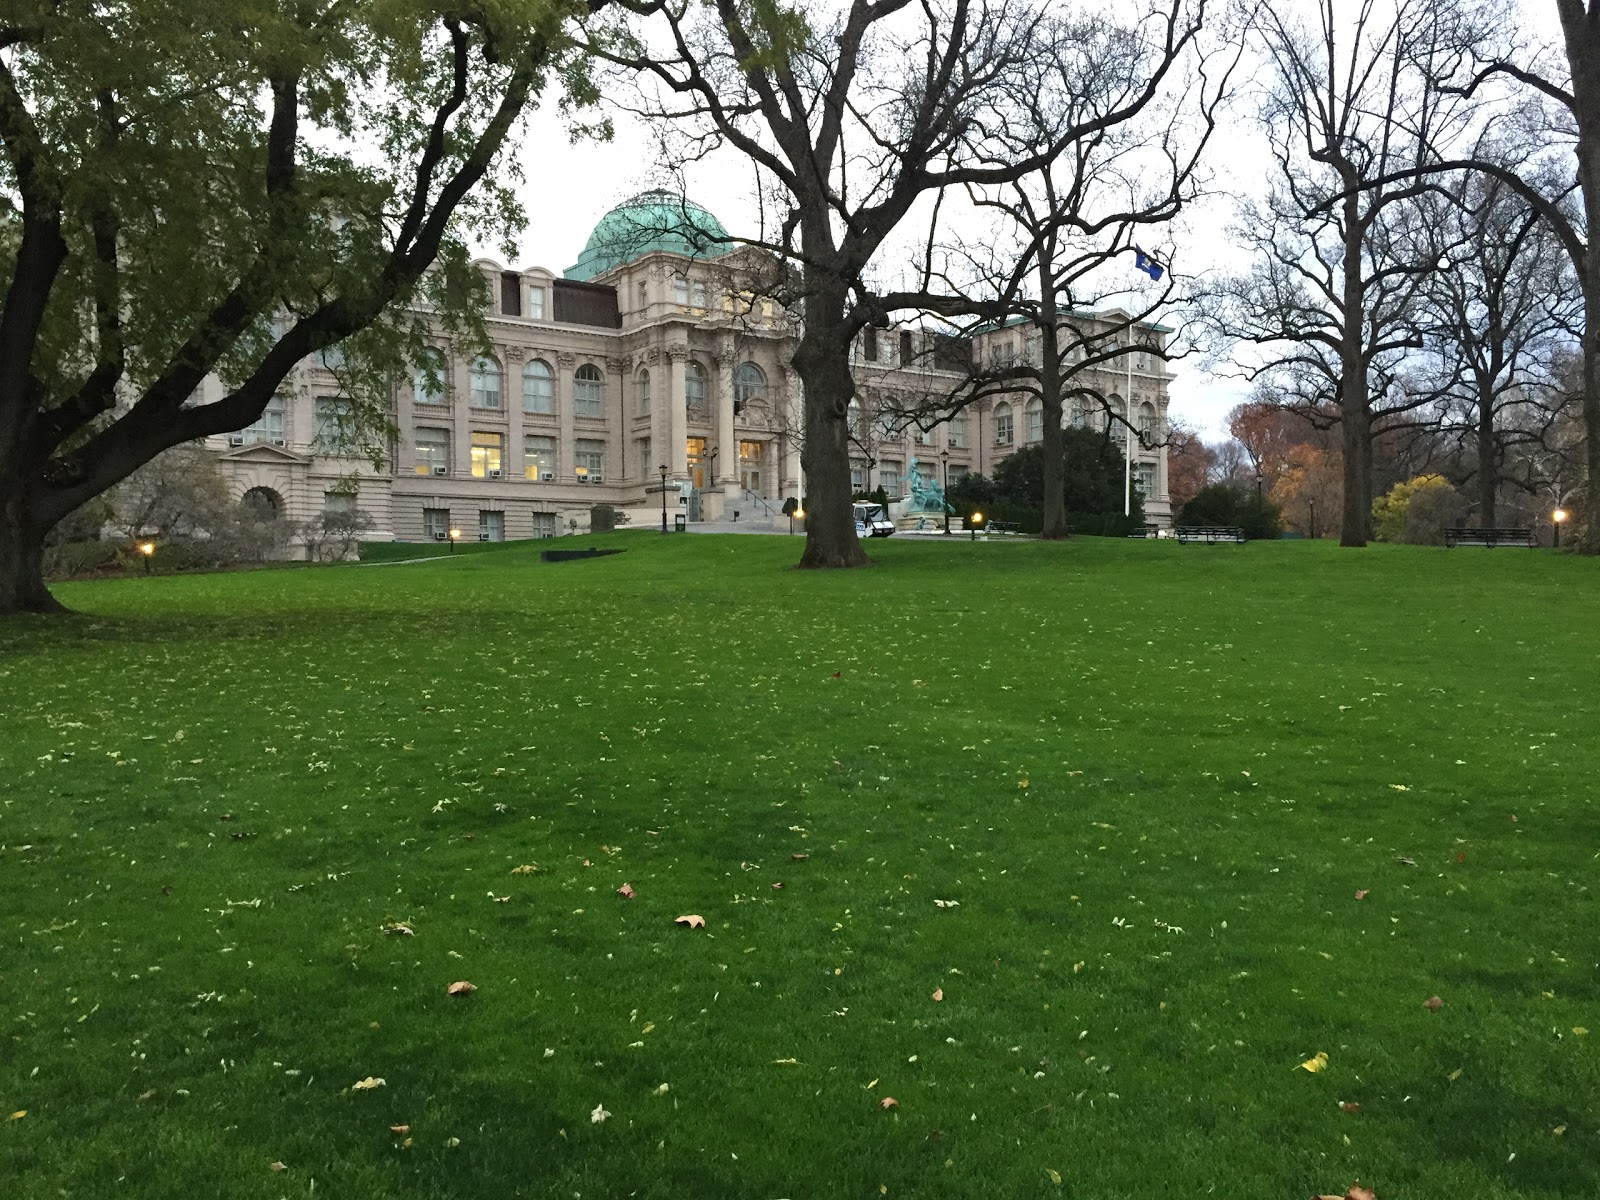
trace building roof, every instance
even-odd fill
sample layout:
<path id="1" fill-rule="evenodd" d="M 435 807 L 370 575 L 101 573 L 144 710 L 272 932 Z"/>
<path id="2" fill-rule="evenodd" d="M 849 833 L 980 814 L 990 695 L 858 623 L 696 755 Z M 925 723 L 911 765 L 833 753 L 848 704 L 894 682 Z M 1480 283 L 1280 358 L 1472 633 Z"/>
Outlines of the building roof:
<path id="1" fill-rule="evenodd" d="M 565 272 L 566 278 L 587 281 L 651 252 L 664 251 L 692 257 L 710 258 L 726 254 L 734 248 L 729 234 L 715 216 L 705 208 L 685 198 L 666 191 L 654 190 L 637 194 L 607 212 L 595 226 L 577 262 Z"/>

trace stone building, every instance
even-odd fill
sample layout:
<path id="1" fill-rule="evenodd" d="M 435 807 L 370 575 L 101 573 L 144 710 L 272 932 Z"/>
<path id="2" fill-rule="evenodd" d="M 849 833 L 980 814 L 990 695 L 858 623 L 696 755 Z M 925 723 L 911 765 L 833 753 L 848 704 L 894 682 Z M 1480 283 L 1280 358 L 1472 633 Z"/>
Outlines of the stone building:
<path id="1" fill-rule="evenodd" d="M 727 233 L 710 211 L 667 193 L 646 191 L 604 214 L 575 264 L 563 273 L 479 261 L 494 302 L 486 320 L 492 355 L 472 355 L 440 339 L 431 368 L 421 366 L 391 395 L 392 442 L 378 467 L 361 455 L 346 433 L 350 402 L 341 396 L 337 347 L 302 364 L 254 426 L 208 440 L 237 491 L 263 511 L 299 523 L 342 508 L 366 514 L 369 540 L 442 541 L 455 529 L 463 539 L 497 540 L 552 536 L 588 526 L 591 508 L 602 503 L 629 512 L 635 524 L 658 523 L 664 482 L 670 512 L 705 521 L 777 522 L 784 497 L 801 497 L 799 381 L 789 366 L 796 328 L 789 312 L 762 296 L 761 281 L 772 262 L 750 249 L 728 250 Z M 916 329 L 867 330 L 852 349 L 859 395 L 852 405 L 852 478 L 861 490 L 903 494 L 910 470 L 955 479 L 968 470 L 988 474 L 1003 456 L 1041 436 L 1037 401 L 989 399 L 930 427 L 906 416 L 956 389 L 969 353 L 997 362 L 1038 350 L 1014 325 L 960 343 Z M 1142 347 L 1132 357 L 1131 391 L 1108 373 L 1101 385 L 1115 408 L 1132 396 L 1135 425 L 1157 442 L 1166 419 L 1168 377 L 1159 358 Z M 1152 520 L 1166 520 L 1165 452 L 1158 448 L 1138 454 L 1135 469 Z M 1105 414 L 1083 407 L 1071 419 L 1104 426 Z M 1087 330 L 1116 319 L 1085 316 Z M 1140 328 L 1157 346 L 1164 329 Z"/>

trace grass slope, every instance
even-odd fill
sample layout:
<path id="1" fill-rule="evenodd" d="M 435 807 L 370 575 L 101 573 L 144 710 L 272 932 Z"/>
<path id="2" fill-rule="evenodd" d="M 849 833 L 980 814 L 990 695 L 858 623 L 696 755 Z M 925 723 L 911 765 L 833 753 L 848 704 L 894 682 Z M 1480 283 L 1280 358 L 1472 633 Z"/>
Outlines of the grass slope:
<path id="1" fill-rule="evenodd" d="M 86 616 L 0 625 L 0 1173 L 6 1197 L 1009 1197 L 1304 1196 L 1361 1181 L 1387 1200 L 1600 1195 L 1600 981 L 1595 960 L 1597 563 L 1526 552 L 1110 542 L 874 545 L 875 570 L 789 572 L 797 540 L 629 535 L 589 539 L 629 553 L 590 562 L 542 565 L 534 545 L 433 563 L 120 581 L 59 589 Z"/>

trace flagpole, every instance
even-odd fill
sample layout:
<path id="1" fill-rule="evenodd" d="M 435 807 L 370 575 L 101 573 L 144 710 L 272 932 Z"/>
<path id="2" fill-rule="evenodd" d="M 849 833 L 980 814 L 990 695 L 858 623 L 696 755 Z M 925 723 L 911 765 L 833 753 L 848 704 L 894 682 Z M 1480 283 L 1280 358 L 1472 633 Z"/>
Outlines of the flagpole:
<path id="1" fill-rule="evenodd" d="M 1133 357 L 1131 348 L 1132 342 L 1132 325 L 1129 329 L 1128 347 L 1126 353 L 1126 369 L 1125 426 L 1124 436 L 1125 478 L 1124 498 L 1125 502 L 1125 517 L 1131 515 L 1131 423 L 1133 396 L 1132 391 L 1132 377 Z"/>

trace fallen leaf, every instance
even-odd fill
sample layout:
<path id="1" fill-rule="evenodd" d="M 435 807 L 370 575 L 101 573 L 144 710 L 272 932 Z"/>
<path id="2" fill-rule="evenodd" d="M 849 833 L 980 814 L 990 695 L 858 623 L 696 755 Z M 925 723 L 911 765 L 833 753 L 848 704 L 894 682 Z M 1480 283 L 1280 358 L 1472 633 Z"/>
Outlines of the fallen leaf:
<path id="1" fill-rule="evenodd" d="M 509 903 L 511 898 L 509 895 L 503 896 L 496 896 L 491 892 L 489 894 L 493 901 L 497 903 Z"/>
<path id="2" fill-rule="evenodd" d="M 513 868 L 510 873 L 514 875 L 530 875 L 536 872 L 536 866 L 529 864 L 525 864 Z"/>
<path id="3" fill-rule="evenodd" d="M 1358 901 L 1365 899 L 1369 894 L 1370 889 L 1360 889 L 1355 892 L 1355 899 Z"/>
<path id="4" fill-rule="evenodd" d="M 936 1002 L 942 1001 L 944 997 L 944 994 L 941 987 L 934 990 L 931 996 L 932 1000 Z"/>
<path id="5" fill-rule="evenodd" d="M 791 854 L 791 861 L 808 861 L 809 855 L 805 853 L 795 853 Z"/>
<path id="6" fill-rule="evenodd" d="M 841 671 L 834 671 L 832 677 L 836 679 L 841 677 Z"/>
<path id="7" fill-rule="evenodd" d="M 626 899 L 631 899 L 635 897 L 635 892 L 630 883 L 626 882 L 617 889 L 617 894 Z"/>
<path id="8" fill-rule="evenodd" d="M 138 1095 L 137 1100 L 141 1101 L 147 1101 L 153 1098 L 156 1094 L 156 1089 L 150 1089 Z"/>
<path id="9" fill-rule="evenodd" d="M 772 1060 L 772 1065 L 799 1065 L 797 1058 L 783 1058 L 781 1059 Z"/>
<path id="10" fill-rule="evenodd" d="M 1565 1133 L 1567 1126 L 1563 1124 L 1556 1125 L 1552 1131 L 1554 1135 L 1559 1136 Z"/>
<path id="11" fill-rule="evenodd" d="M 410 1134 L 410 1126 L 407 1124 L 400 1124 L 389 1126 L 391 1132 L 401 1135 Z"/>
<path id="12" fill-rule="evenodd" d="M 19 1110 L 12 1112 L 9 1116 L 8 1120 L 18 1120 L 26 1117 L 28 1110 Z"/>
<path id="13" fill-rule="evenodd" d="M 674 919 L 674 923 L 682 925 L 692 929 L 704 928 L 706 922 L 702 916 L 693 914 L 685 914 Z"/>
<path id="14" fill-rule="evenodd" d="M 287 1169 L 286 1164 L 280 1161 L 275 1161 L 269 1164 L 269 1169 L 280 1172 Z"/>
<path id="15" fill-rule="evenodd" d="M 670 1091 L 670 1087 L 668 1083 L 663 1083 L 654 1089 L 653 1095 L 660 1096 L 665 1095 Z"/>
<path id="16" fill-rule="evenodd" d="M 1340 1107 L 1343 1112 L 1352 1114 L 1360 1112 L 1360 1104 L 1355 1102 L 1350 1102 L 1346 1101 L 1341 1103 Z"/>
<path id="17" fill-rule="evenodd" d="M 1464 852 L 1458 852 L 1455 860 L 1459 863 L 1465 863 L 1465 856 Z"/>
<path id="18" fill-rule="evenodd" d="M 386 1085 L 386 1079 L 369 1076 L 352 1085 L 352 1090 L 372 1090 Z"/>
<path id="19" fill-rule="evenodd" d="M 1509 814 L 1509 820 L 1515 824 L 1518 820 L 1516 814 Z"/>
<path id="20" fill-rule="evenodd" d="M 475 984 L 468 981 L 463 980 L 451 983 L 447 989 L 447 994 L 453 996 L 458 996 L 469 995 L 478 990 Z"/>
<path id="21" fill-rule="evenodd" d="M 1030 781 L 1028 777 L 1023 777 L 1018 780 L 1017 785 L 1018 789 L 1028 789 L 1030 785 Z"/>
<path id="22" fill-rule="evenodd" d="M 1571 1028 L 1574 1035 L 1582 1037 L 1588 1034 L 1587 1028 L 1582 1026 L 1575 1026 Z"/>
<path id="23" fill-rule="evenodd" d="M 1045 1168 L 1045 1172 L 1053 1184 L 1059 1186 L 1062 1181 L 1062 1177 L 1056 1170 L 1049 1168 Z"/>
<path id="24" fill-rule="evenodd" d="M 1462 1069 L 1458 1068 L 1450 1073 L 1447 1078 L 1452 1082 L 1458 1079 L 1463 1074 Z"/>
<path id="25" fill-rule="evenodd" d="M 951 908 L 959 906 L 959 901 L 953 900 L 949 900 L 935 899 L 933 902 L 936 907 L 943 908 Z"/>
<path id="26" fill-rule="evenodd" d="M 407 922 L 385 922 L 380 928 L 384 934 L 392 936 L 414 936 L 414 930 Z"/>
<path id="27" fill-rule="evenodd" d="M 1417 866 L 1414 860 L 1406 857 L 1397 857 L 1395 861 L 1400 865 L 1411 867 Z"/>
<path id="28" fill-rule="evenodd" d="M 893 1096 L 885 1096 L 879 1102 L 880 1109 L 887 1110 L 899 1107 L 899 1102 Z"/>
<path id="29" fill-rule="evenodd" d="M 591 1122 L 597 1124 L 602 1123 L 612 1115 L 604 1109 L 602 1105 L 597 1105 L 591 1113 Z"/>
<path id="30" fill-rule="evenodd" d="M 1437 1011 L 1443 1007 L 1443 1001 L 1439 996 L 1434 995 L 1424 1002 L 1422 1006 L 1432 1011 Z"/>
<path id="31" fill-rule="evenodd" d="M 1357 1184 L 1353 1184 L 1346 1193 L 1345 1200 L 1377 1200 L 1374 1192 Z"/>
<path id="32" fill-rule="evenodd" d="M 1407 785 L 1399 784 L 1390 784 L 1389 786 L 1392 790 L 1401 791 L 1409 791 L 1409 787 Z"/>
<path id="33" fill-rule="evenodd" d="M 1324 1052 L 1319 1051 L 1312 1057 L 1299 1064 L 1300 1068 L 1312 1073 L 1321 1072 L 1328 1064 L 1328 1055 Z"/>

